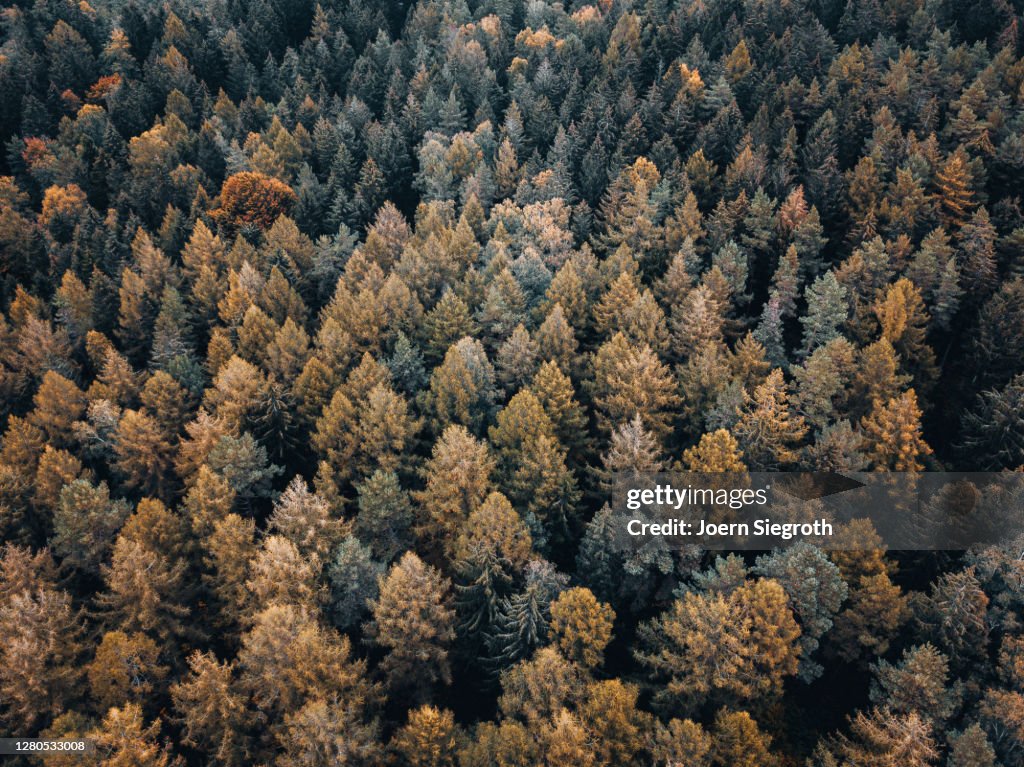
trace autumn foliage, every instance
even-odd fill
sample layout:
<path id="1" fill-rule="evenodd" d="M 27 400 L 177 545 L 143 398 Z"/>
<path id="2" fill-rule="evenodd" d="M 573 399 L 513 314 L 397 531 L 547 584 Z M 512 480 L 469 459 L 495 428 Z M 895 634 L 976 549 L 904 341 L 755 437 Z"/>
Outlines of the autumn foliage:
<path id="1" fill-rule="evenodd" d="M 254 225 L 262 229 L 267 229 L 282 215 L 286 214 L 291 208 L 296 198 L 294 191 L 286 184 L 279 180 L 254 172 L 240 172 L 225 179 L 220 195 L 221 203 L 220 207 L 211 212 L 211 216 L 228 226 L 236 227 L 248 224 Z"/>
<path id="2" fill-rule="evenodd" d="M 1024 542 L 1010 538 L 966 551 L 891 551 L 867 519 L 838 525 L 832 549 L 803 541 L 768 551 L 714 552 L 695 546 L 624 548 L 613 502 L 616 477 L 657 472 L 908 472 L 1020 470 L 1024 465 L 1024 30 L 1020 0 L 749 0 L 552 2 L 540 0 L 8 2 L 0 59 L 0 735 L 93 740 L 87 756 L 47 755 L 45 763 L 122 767 L 1013 767 L 1024 766 Z M 960 486 L 938 500 L 973 506 L 972 488 Z"/>

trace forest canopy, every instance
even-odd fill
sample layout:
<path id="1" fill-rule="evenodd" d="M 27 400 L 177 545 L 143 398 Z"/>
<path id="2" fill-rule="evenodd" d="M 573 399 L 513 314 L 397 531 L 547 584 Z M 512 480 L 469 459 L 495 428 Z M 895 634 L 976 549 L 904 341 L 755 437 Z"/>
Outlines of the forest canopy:
<path id="1" fill-rule="evenodd" d="M 52 764 L 478 767 L 882 767 L 1024 766 L 1024 541 L 948 554 L 887 552 L 869 525 L 848 525 L 842 552 L 799 543 L 784 550 L 717 556 L 692 547 L 647 557 L 616 549 L 608 496 L 615 472 L 1024 470 L 1024 8 L 1020 0 L 430 0 L 384 3 L 365 0 L 13 0 L 0 17 L 0 735 L 94 740 L 97 750 Z"/>

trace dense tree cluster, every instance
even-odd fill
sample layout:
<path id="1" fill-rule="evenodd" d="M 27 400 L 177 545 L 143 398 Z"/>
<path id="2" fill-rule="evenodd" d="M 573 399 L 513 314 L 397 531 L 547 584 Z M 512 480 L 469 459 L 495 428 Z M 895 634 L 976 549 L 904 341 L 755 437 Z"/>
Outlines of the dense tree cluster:
<path id="1" fill-rule="evenodd" d="M 1024 44 L 1018 0 L 571 0 L 418 0 L 414 3 L 314 0 L 16 0 L 3 10 L 0 79 L 0 730 L 8 735 L 94 738 L 93 765 L 641 766 L 1014 767 L 1024 764 L 1024 589 L 1019 542 L 942 558 L 885 552 L 871 529 L 851 525 L 848 551 L 826 553 L 806 544 L 746 558 L 687 551 L 630 556 L 615 547 L 608 497 L 614 471 L 1018 469 L 1024 465 Z"/>

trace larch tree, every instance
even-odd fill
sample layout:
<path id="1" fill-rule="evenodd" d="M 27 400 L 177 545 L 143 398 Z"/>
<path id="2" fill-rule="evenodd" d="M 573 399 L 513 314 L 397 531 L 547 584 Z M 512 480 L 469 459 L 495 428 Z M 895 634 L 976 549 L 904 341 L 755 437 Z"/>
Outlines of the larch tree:
<path id="1" fill-rule="evenodd" d="M 633 346 L 620 332 L 598 349 L 594 361 L 593 395 L 599 426 L 608 433 L 616 425 L 639 414 L 645 425 L 659 439 L 665 439 L 672 428 L 673 409 L 679 402 L 673 379 L 668 369 L 648 346 Z"/>
<path id="2" fill-rule="evenodd" d="M 710 473 L 741 472 L 746 470 L 743 460 L 743 454 L 737 441 L 727 429 L 720 429 L 702 435 L 698 444 L 685 450 L 682 457 L 683 463 L 689 471 Z"/>
<path id="3" fill-rule="evenodd" d="M 85 735 L 94 742 L 101 756 L 97 763 L 103 767 L 118 767 L 129 764 L 141 767 L 171 767 L 174 761 L 168 748 L 158 742 L 161 725 L 159 718 L 146 726 L 141 708 L 136 704 L 129 703 L 122 707 L 114 707 L 108 710 L 100 723 Z"/>
<path id="4" fill-rule="evenodd" d="M 723 709 L 716 715 L 712 732 L 712 744 L 710 754 L 712 767 L 771 767 L 778 763 L 777 757 L 769 751 L 772 738 L 762 731 L 747 711 L 730 711 Z"/>
<path id="5" fill-rule="evenodd" d="M 183 730 L 183 741 L 186 745 L 206 751 L 229 767 L 237 767 L 243 764 L 251 748 L 251 735 L 247 732 L 253 723 L 252 712 L 247 710 L 243 692 L 238 685 L 232 665 L 218 660 L 213 654 L 196 651 L 188 659 L 188 673 L 172 686 L 171 691 L 176 717 Z"/>
<path id="6" fill-rule="evenodd" d="M 589 589 L 578 587 L 563 591 L 551 605 L 552 630 L 558 646 L 568 659 L 590 669 L 599 666 L 603 661 L 604 649 L 611 640 L 615 614 L 610 606 L 597 600 Z"/>
<path id="7" fill-rule="evenodd" d="M 144 709 L 152 707 L 147 705 L 158 696 L 170 668 L 161 663 L 159 646 L 145 634 L 127 634 L 118 630 L 105 633 L 87 670 L 91 694 L 103 711 L 113 707 L 121 707 L 130 702 L 139 705 Z"/>
<path id="8" fill-rule="evenodd" d="M 732 431 L 738 442 L 743 445 L 744 461 L 752 470 L 759 471 L 774 470 L 793 463 L 797 458 L 795 450 L 808 432 L 803 418 L 790 411 L 788 387 L 780 370 L 774 369 L 764 383 L 756 387 L 752 395 L 747 395 L 739 414 L 739 419 Z"/>
<path id="9" fill-rule="evenodd" d="M 939 170 L 935 178 L 942 218 L 947 228 L 958 228 L 966 222 L 974 206 L 973 180 L 965 153 L 958 151 L 951 154 Z"/>
<path id="10" fill-rule="evenodd" d="M 862 420 L 862 429 L 868 442 L 868 457 L 877 471 L 920 471 L 925 467 L 921 460 L 933 453 L 930 447 L 923 439 L 920 420 L 922 415 L 914 390 L 910 389 L 888 402 L 877 402 L 872 412 Z"/>
<path id="11" fill-rule="evenodd" d="M 398 757 L 401 764 L 411 767 L 455 767 L 457 747 L 461 738 L 460 728 L 456 725 L 451 711 L 438 709 L 430 705 L 425 705 L 410 711 L 408 720 L 393 737 L 390 746 Z"/>
<path id="12" fill-rule="evenodd" d="M 924 767 L 935 763 L 938 753 L 931 724 L 917 713 L 899 714 L 883 708 L 876 708 L 866 712 L 860 711 L 852 719 L 850 725 L 850 735 L 840 735 L 828 750 L 842 763 L 897 763 L 911 767 Z"/>
<path id="13" fill-rule="evenodd" d="M 471 513 L 456 541 L 453 551 L 453 568 L 456 574 L 456 604 L 464 634 L 482 634 L 495 622 L 502 599 L 508 596 L 513 586 L 521 580 L 523 571 L 532 552 L 532 541 L 528 528 L 506 498 L 495 491 L 476 509 Z"/>
<path id="14" fill-rule="evenodd" d="M 496 466 L 486 443 L 476 439 L 462 426 L 453 425 L 446 428 L 434 446 L 431 457 L 423 467 L 424 489 L 413 493 L 413 499 L 420 505 L 414 528 L 416 533 L 428 546 L 448 549 L 470 513 L 482 503 L 492 489 L 491 478 Z"/>
<path id="15" fill-rule="evenodd" d="M 885 706 L 897 714 L 908 714 L 914 711 L 937 727 L 943 725 L 958 707 L 962 690 L 960 685 L 950 685 L 948 659 L 932 645 L 926 644 L 906 649 L 897 665 L 881 660 L 873 667 L 874 675 L 871 692 L 871 701 L 877 705 Z"/>
<path id="16" fill-rule="evenodd" d="M 34 732 L 64 711 L 73 697 L 81 692 L 82 672 L 81 662 L 83 622 L 68 593 L 58 588 L 53 580 L 42 573 L 22 573 L 23 578 L 12 578 L 20 551 L 8 546 L 3 553 L 4 577 L 0 608 L 4 636 L 0 648 L 0 691 L 2 695 L 0 718 L 11 732 Z"/>
<path id="17" fill-rule="evenodd" d="M 371 709 L 380 701 L 380 690 L 367 679 L 366 662 L 354 659 L 349 638 L 321 625 L 307 610 L 289 605 L 273 604 L 262 609 L 254 617 L 252 628 L 244 634 L 236 662 L 238 671 L 237 688 L 255 710 L 256 717 L 269 719 L 270 726 L 261 728 L 262 748 L 260 755 L 275 751 L 281 746 L 276 736 L 286 733 L 289 715 L 295 715 L 311 701 L 341 699 L 346 701 L 356 722 L 372 723 Z M 226 705 L 232 701 L 228 696 L 217 715 L 234 714 Z M 201 664 L 194 677 L 208 665 Z M 232 686 L 229 682 L 226 692 L 230 695 Z"/>
<path id="18" fill-rule="evenodd" d="M 756 701 L 763 703 L 780 694 L 784 679 L 795 674 L 798 667 L 800 629 L 789 607 L 785 593 L 777 582 L 762 579 L 742 586 L 726 597 L 719 593 L 701 594 L 689 592 L 683 595 L 660 617 L 642 626 L 637 659 L 658 679 L 665 679 L 665 684 L 656 697 L 661 704 L 673 710 L 691 710 L 709 698 L 723 702 Z"/>
<path id="19" fill-rule="evenodd" d="M 448 582 L 440 573 L 411 552 L 407 552 L 381 579 L 379 597 L 371 602 L 372 619 L 366 625 L 366 633 L 385 654 L 380 666 L 390 690 L 424 698 L 436 683 L 450 684 L 451 678 L 449 647 L 454 637 L 452 625 L 454 616 Z"/>

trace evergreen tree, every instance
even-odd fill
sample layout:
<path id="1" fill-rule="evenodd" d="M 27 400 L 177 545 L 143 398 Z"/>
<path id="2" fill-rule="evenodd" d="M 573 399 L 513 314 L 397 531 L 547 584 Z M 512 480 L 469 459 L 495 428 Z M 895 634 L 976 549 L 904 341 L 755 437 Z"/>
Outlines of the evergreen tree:
<path id="1" fill-rule="evenodd" d="M 817 347 L 840 335 L 840 328 L 848 318 L 847 289 L 837 281 L 833 272 L 829 271 L 808 287 L 807 292 L 808 307 L 806 316 L 799 318 L 803 328 L 803 339 L 802 350 L 805 355 L 810 353 Z"/>
<path id="2" fill-rule="evenodd" d="M 326 569 L 330 585 L 330 612 L 332 622 L 343 631 L 359 624 L 369 612 L 369 603 L 379 595 L 378 580 L 385 570 L 384 566 L 372 558 L 370 549 L 353 536 L 348 536 L 336 547 Z"/>

